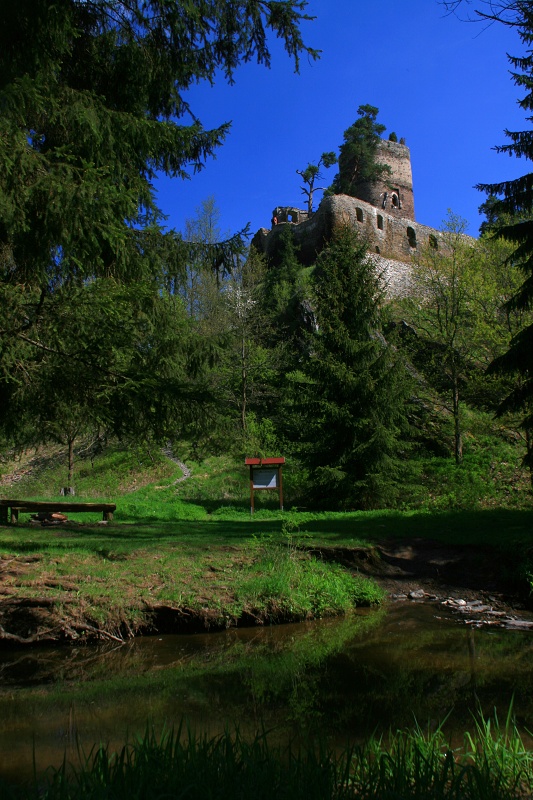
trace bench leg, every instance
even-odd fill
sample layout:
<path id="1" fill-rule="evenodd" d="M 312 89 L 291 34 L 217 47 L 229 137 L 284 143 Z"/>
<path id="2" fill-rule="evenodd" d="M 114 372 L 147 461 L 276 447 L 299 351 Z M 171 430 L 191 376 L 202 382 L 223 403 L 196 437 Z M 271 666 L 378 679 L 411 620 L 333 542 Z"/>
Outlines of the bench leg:
<path id="1" fill-rule="evenodd" d="M 11 524 L 17 525 L 18 523 L 18 509 L 12 507 L 11 512 Z"/>
<path id="2" fill-rule="evenodd" d="M 106 521 L 112 521 L 113 517 L 113 512 L 108 511 L 104 511 L 103 514 L 103 520 Z"/>
<path id="3" fill-rule="evenodd" d="M 7 525 L 8 523 L 8 508 L 7 506 L 4 506 L 0 507 L 0 524 L 3 525 Z"/>

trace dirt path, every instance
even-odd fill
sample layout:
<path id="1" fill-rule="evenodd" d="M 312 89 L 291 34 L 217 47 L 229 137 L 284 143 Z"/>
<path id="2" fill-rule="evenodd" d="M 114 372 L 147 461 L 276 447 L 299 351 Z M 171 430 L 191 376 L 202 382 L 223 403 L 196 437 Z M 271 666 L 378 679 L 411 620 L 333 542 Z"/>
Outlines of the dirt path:
<path id="1" fill-rule="evenodd" d="M 414 539 L 406 541 L 385 542 L 377 548 L 379 555 L 379 561 L 374 571 L 370 563 L 364 570 L 366 574 L 372 574 L 391 595 L 400 594 L 407 594 L 421 587 L 430 595 L 460 596 L 466 599 L 478 599 L 489 595 L 507 599 L 510 603 L 522 605 L 517 587 L 502 579 L 501 563 L 495 561 L 494 551 L 486 551 L 471 547 L 454 547 L 430 540 L 422 539 Z"/>

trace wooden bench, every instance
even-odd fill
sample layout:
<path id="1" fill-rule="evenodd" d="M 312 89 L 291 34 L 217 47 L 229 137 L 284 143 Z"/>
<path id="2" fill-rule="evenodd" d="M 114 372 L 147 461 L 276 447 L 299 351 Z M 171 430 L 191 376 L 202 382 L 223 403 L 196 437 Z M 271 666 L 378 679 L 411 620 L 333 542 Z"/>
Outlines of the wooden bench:
<path id="1" fill-rule="evenodd" d="M 7 524 L 8 520 L 13 524 L 18 524 L 18 513 L 58 512 L 62 513 L 71 512 L 81 513 L 88 512 L 103 512 L 103 520 L 111 521 L 117 505 L 109 503 L 94 503 L 50 501 L 28 501 L 17 499 L 0 499 L 0 524 Z M 8 513 L 9 508 L 11 513 Z"/>

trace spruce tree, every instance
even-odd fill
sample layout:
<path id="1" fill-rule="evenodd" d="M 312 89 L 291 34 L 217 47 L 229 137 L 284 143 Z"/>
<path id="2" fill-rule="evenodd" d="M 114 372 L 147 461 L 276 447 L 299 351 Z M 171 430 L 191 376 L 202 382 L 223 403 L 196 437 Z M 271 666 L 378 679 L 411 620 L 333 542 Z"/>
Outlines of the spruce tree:
<path id="1" fill-rule="evenodd" d="M 302 268 L 292 234 L 292 224 L 283 224 L 272 260 L 266 272 L 263 283 L 262 306 L 269 318 L 271 327 L 275 332 L 272 340 L 286 352 L 285 361 L 297 358 L 305 346 L 305 331 L 309 331 L 314 324 L 313 313 L 309 303 L 307 282 L 305 278 L 306 272 Z"/>
<path id="2" fill-rule="evenodd" d="M 508 260 L 519 267 L 524 276 L 524 282 L 507 305 L 509 310 L 526 311 L 533 309 L 533 171 L 519 178 L 494 184 L 480 184 L 478 188 L 489 193 L 491 216 L 501 223 L 496 224 L 494 234 L 511 243 L 514 249 Z M 491 371 L 518 375 L 520 379 L 500 407 L 500 412 L 518 410 L 524 413 L 523 424 L 528 445 L 526 460 L 533 474 L 533 324 L 529 324 L 513 337 L 507 352 L 495 360 L 491 367 Z M 533 55 L 531 48 L 533 41 L 533 9 L 530 3 L 515 3 L 513 10 L 513 24 L 517 25 L 518 34 L 526 49 L 526 55 L 519 57 L 508 56 L 513 68 L 512 77 L 517 86 L 525 90 L 525 95 L 519 104 L 526 112 L 533 113 Z M 533 161 L 533 130 L 505 131 L 511 142 L 495 148 L 501 152 Z"/>
<path id="3" fill-rule="evenodd" d="M 333 182 L 330 192 L 337 194 L 345 194 L 357 197 L 358 186 L 362 183 L 377 181 L 385 175 L 390 173 L 390 169 L 387 165 L 377 162 L 376 158 L 378 145 L 381 135 L 385 130 L 385 126 L 377 121 L 378 109 L 372 105 L 361 105 L 358 109 L 359 118 L 344 132 L 344 143 L 340 146 L 339 157 L 339 172 Z"/>
<path id="4" fill-rule="evenodd" d="M 63 323 L 59 300 L 86 289 L 92 282 L 111 278 L 119 284 L 151 286 L 154 309 L 158 298 L 182 277 L 191 248 L 175 233 L 164 235 L 161 229 L 162 216 L 155 199 L 153 180 L 158 173 L 185 179 L 201 167 L 228 135 L 229 123 L 206 131 L 188 104 L 187 90 L 200 81 L 212 82 L 221 75 L 231 82 L 238 64 L 252 59 L 269 66 L 268 33 L 280 37 L 296 67 L 303 51 L 316 58 L 317 53 L 303 44 L 299 26 L 305 19 L 306 0 L 130 0 L 15 0 L 2 0 L 0 16 L 0 396 L 11 402 L 15 392 L 1 383 L 15 383 L 17 397 L 37 375 L 44 353 L 74 360 L 83 349 L 85 363 L 98 364 L 98 341 Z M 219 274 L 234 252 L 242 251 L 242 236 L 212 246 L 213 267 Z M 132 314 L 138 318 L 147 313 L 132 293 Z M 157 365 L 149 380 L 156 382 L 162 373 Z M 149 323 L 158 331 L 155 315 Z M 129 386 L 141 396 L 141 386 Z"/>
<path id="5" fill-rule="evenodd" d="M 406 403 L 409 385 L 403 366 L 394 350 L 382 335 L 381 309 L 383 297 L 375 266 L 367 255 L 365 246 L 353 231 L 345 228 L 337 233 L 329 245 L 319 256 L 314 273 L 314 305 L 318 327 L 312 337 L 308 359 L 297 387 L 295 403 L 300 410 L 300 436 L 304 443 L 303 454 L 311 470 L 316 502 L 346 508 L 364 508 L 381 507 L 393 499 L 399 472 L 398 458 L 402 435 L 406 422 Z"/>

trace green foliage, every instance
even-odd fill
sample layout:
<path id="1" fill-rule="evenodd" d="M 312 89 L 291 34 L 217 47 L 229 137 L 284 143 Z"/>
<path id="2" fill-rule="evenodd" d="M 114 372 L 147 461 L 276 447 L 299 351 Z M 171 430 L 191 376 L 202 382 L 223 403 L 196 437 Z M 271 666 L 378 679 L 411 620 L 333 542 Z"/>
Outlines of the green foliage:
<path id="1" fill-rule="evenodd" d="M 381 603 L 384 594 L 374 582 L 360 576 L 350 574 L 340 566 L 321 562 L 293 547 L 290 540 L 287 545 L 267 543 L 261 544 L 257 560 L 249 571 L 243 575 L 240 585 L 236 590 L 236 600 L 244 603 L 245 612 L 255 613 L 260 609 L 274 620 L 284 619 L 288 621 L 329 616 L 347 613 L 356 606 L 365 606 Z"/>
<path id="2" fill-rule="evenodd" d="M 286 224 L 278 238 L 276 252 L 265 274 L 261 289 L 260 306 L 268 321 L 268 332 L 267 343 L 272 352 L 272 362 L 277 373 L 273 376 L 278 392 L 274 400 L 280 398 L 280 388 L 283 384 L 285 374 L 300 364 L 308 349 L 308 336 L 315 324 L 309 271 L 301 268 L 293 238 L 291 224 Z M 270 408 L 275 408 L 275 402 L 271 402 Z"/>
<path id="3" fill-rule="evenodd" d="M 38 794 L 46 800 L 70 800 L 99 798 L 109 796 L 121 800 L 138 797 L 146 800 L 179 795 L 186 785 L 189 798 L 217 797 L 221 800 L 252 797 L 265 800 L 275 797 L 281 800 L 347 800 L 364 797 L 368 800 L 380 800 L 386 797 L 485 800 L 518 800 L 528 794 L 533 780 L 533 758 L 515 725 L 509 720 L 505 728 L 482 718 L 473 734 L 465 733 L 463 746 L 453 749 L 440 728 L 434 733 L 418 730 L 392 732 L 387 740 L 374 737 L 339 754 L 322 745 L 305 750 L 283 749 L 272 745 L 264 733 L 249 740 L 236 731 L 212 738 L 178 728 L 159 737 L 148 730 L 140 740 L 125 744 L 117 753 L 104 746 L 93 749 L 81 767 L 73 768 L 65 762 L 59 769 L 50 769 L 45 778 L 34 779 L 26 786 L 2 785 L 2 794 L 9 800 L 29 800 Z"/>
<path id="4" fill-rule="evenodd" d="M 495 410 L 510 385 L 510 378 L 488 376 L 484 373 L 492 360 L 503 353 L 510 340 L 526 319 L 526 313 L 510 309 L 505 304 L 519 285 L 519 271 L 509 259 L 510 247 L 500 238 L 486 236 L 476 241 L 464 236 L 465 222 L 451 213 L 437 242 L 438 247 L 428 247 L 413 266 L 411 289 L 408 295 L 395 303 L 395 314 L 400 313 L 413 329 L 403 338 L 414 364 L 444 399 L 454 418 L 454 453 L 457 464 L 462 460 L 464 399 L 481 408 Z"/>
<path id="5" fill-rule="evenodd" d="M 340 505 L 345 508 L 355 507 L 372 508 L 390 502 L 396 480 L 402 430 L 405 426 L 405 404 L 409 391 L 409 384 L 402 364 L 381 333 L 381 291 L 373 264 L 367 259 L 365 246 L 351 230 L 341 229 L 320 256 L 315 267 L 314 288 L 317 329 L 309 342 L 309 355 L 300 372 L 290 375 L 297 414 L 293 418 L 293 435 L 306 444 L 301 454 L 313 472 L 314 502 Z"/>
<path id="6" fill-rule="evenodd" d="M 523 283 L 507 304 L 507 308 L 528 311 L 533 307 L 533 202 L 532 172 L 515 179 L 494 184 L 480 184 L 478 188 L 497 198 L 491 202 L 491 215 L 501 222 L 497 227 L 497 234 L 513 245 L 513 253 L 508 259 L 519 267 L 523 275 Z M 526 432 L 528 444 L 526 458 L 533 479 L 533 323 L 529 319 L 527 324 L 515 334 L 506 353 L 499 356 L 493 363 L 491 370 L 518 375 L 519 379 L 500 407 L 501 411 L 519 411 L 524 415 L 522 425 Z M 525 55 L 518 57 L 508 56 L 513 69 L 512 80 L 520 88 L 526 91 L 519 103 L 520 107 L 530 114 L 533 109 L 533 56 L 531 50 L 533 39 L 533 11 L 528 3 L 506 3 L 495 17 L 509 25 L 508 15 L 516 28 L 521 41 L 525 48 Z M 533 138 L 530 130 L 507 132 L 510 143 L 497 147 L 497 151 L 532 160 L 533 156 Z"/>
<path id="7" fill-rule="evenodd" d="M 378 109 L 370 105 L 361 105 L 358 109 L 359 118 L 344 133 L 344 143 L 340 146 L 339 157 L 339 171 L 330 189 L 331 193 L 357 196 L 358 187 L 362 184 L 379 180 L 390 173 L 389 166 L 376 162 L 377 147 L 381 135 L 385 130 L 385 126 L 377 122 Z"/>
<path id="8" fill-rule="evenodd" d="M 70 0 L 46 7 L 35 0 L 24 0 L 18 6 L 3 4 L 0 46 L 2 129 L 0 140 L 0 183 L 2 190 L 3 242 L 19 271 L 46 281 L 55 265 L 55 275 L 115 273 L 131 275 L 135 256 L 135 238 L 130 229 L 159 219 L 150 182 L 156 171 L 186 178 L 189 165 L 198 168 L 227 135 L 228 125 L 204 132 L 199 120 L 188 126 L 179 121 L 189 112 L 184 92 L 199 80 L 212 80 L 220 70 L 230 82 L 240 61 L 253 59 L 268 66 L 270 58 L 266 38 L 268 29 L 281 37 L 297 68 L 301 51 L 315 58 L 317 53 L 304 45 L 298 26 L 305 18 L 305 2 L 236 2 L 230 11 L 211 0 L 201 0 L 193 6 L 176 0 L 162 5 L 156 0 L 125 5 L 108 1 L 83 4 Z"/>
<path id="9" fill-rule="evenodd" d="M 172 357 L 167 357 L 169 317 L 163 325 L 163 341 L 157 341 L 165 305 L 182 283 L 191 254 L 210 248 L 213 269 L 220 278 L 234 254 L 243 251 L 242 236 L 237 235 L 225 243 L 184 242 L 176 233 L 163 234 L 152 181 L 157 173 L 184 179 L 201 167 L 223 141 L 230 127 L 226 124 L 207 132 L 197 119 L 190 125 L 183 120 L 190 113 L 186 91 L 199 80 L 213 81 L 221 72 L 230 82 L 240 62 L 254 59 L 269 66 L 268 31 L 281 38 L 297 69 L 301 52 L 315 58 L 317 53 L 304 45 L 298 25 L 307 19 L 304 0 L 269 1 L 245 0 L 228 5 L 212 0 L 194 2 L 148 0 L 88 2 L 61 0 L 54 4 L 25 0 L 18 4 L 8 1 L 0 11 L 0 338 L 0 397 L 13 425 L 20 419 L 18 400 L 22 387 L 38 395 L 38 375 L 49 361 L 66 361 L 79 378 L 86 367 L 90 378 L 105 365 L 97 386 L 94 380 L 79 410 L 96 407 L 104 393 L 107 414 L 112 406 L 126 409 L 119 429 L 138 417 L 147 426 L 164 418 L 170 406 L 176 418 L 189 407 L 191 371 L 159 372 L 161 356 L 166 369 Z M 128 351 L 131 362 L 117 367 L 107 339 L 103 348 L 90 336 L 110 311 L 110 323 L 103 330 L 139 323 Z M 131 288 L 130 298 L 112 307 L 98 287 L 111 281 Z M 180 361 L 194 366 L 207 359 L 200 340 L 192 355 L 176 331 L 173 354 L 181 345 Z M 60 403 L 56 391 L 44 401 L 56 419 L 76 400 L 66 392 Z M 81 313 L 78 330 L 73 323 L 73 309 L 80 313 L 83 305 L 94 312 L 93 332 L 88 313 Z M 24 401 L 24 425 L 33 411 L 29 399 Z M 175 402 L 178 394 L 185 401 L 177 414 Z M 144 369 L 142 375 L 132 368 L 131 360 Z M 51 381 L 45 375 L 40 388 Z"/>

